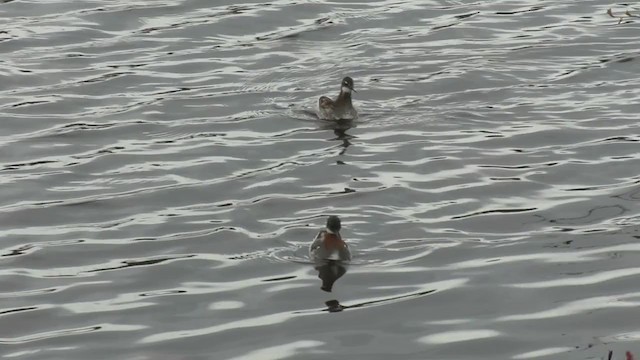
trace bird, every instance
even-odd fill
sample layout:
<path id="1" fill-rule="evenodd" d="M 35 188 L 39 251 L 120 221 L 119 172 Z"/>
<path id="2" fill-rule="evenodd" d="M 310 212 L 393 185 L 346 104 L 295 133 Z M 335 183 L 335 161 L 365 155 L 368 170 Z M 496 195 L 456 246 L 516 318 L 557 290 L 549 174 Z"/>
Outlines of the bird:
<path id="1" fill-rule="evenodd" d="M 336 99 L 332 100 L 326 96 L 320 96 L 318 103 L 318 109 L 317 113 L 319 118 L 325 120 L 351 120 L 357 118 L 357 111 L 353 106 L 351 93 L 356 91 L 354 87 L 354 83 L 352 78 L 348 76 L 342 79 L 340 93 Z"/>
<path id="2" fill-rule="evenodd" d="M 339 217 L 333 215 L 328 217 L 325 229 L 321 230 L 316 236 L 309 248 L 309 258 L 317 262 L 326 261 L 351 261 L 351 253 L 348 245 L 342 238 L 340 234 L 341 225 L 341 221 Z"/>

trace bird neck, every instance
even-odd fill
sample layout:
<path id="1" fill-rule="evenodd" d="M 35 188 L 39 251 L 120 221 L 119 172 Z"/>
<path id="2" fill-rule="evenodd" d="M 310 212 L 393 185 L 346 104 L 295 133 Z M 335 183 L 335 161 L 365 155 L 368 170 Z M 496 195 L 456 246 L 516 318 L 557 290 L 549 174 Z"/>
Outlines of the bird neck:
<path id="1" fill-rule="evenodd" d="M 334 249 L 342 247 L 344 242 L 343 241 L 339 233 L 331 233 L 327 235 L 326 235 L 324 239 L 324 242 L 325 248 L 330 249 Z"/>
<path id="2" fill-rule="evenodd" d="M 352 99 L 350 90 L 344 91 L 344 88 L 342 89 L 336 101 L 337 102 L 343 102 L 349 104 L 351 104 L 351 99 Z"/>

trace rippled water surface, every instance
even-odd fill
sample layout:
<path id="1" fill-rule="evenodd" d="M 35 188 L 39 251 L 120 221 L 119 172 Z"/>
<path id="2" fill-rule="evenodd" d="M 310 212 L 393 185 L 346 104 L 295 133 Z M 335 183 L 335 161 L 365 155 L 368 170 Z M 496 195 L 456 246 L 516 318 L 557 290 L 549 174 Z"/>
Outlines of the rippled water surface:
<path id="1" fill-rule="evenodd" d="M 639 351 L 640 153 L 639 19 L 625 16 L 620 23 L 605 11 L 640 13 L 640 8 L 597 1 L 291 1 L 264 2 L 127 0 L 41 1 L 4 1 L 0 5 L 0 240 L 0 357 L 10 359 L 377 359 L 601 359 L 612 349 L 620 360 L 624 350 Z M 329 292 L 321 290 L 320 272 L 306 259 L 307 246 L 330 213 L 340 215 L 355 258 Z M 354 77 L 360 118 L 350 124 L 317 121 L 312 111 L 319 95 L 336 96 L 342 76 Z"/>

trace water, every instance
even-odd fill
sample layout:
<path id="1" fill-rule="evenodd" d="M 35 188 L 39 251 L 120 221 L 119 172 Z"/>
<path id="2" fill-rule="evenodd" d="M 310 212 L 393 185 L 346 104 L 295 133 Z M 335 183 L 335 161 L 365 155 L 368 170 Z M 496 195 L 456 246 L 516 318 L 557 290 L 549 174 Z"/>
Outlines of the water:
<path id="1" fill-rule="evenodd" d="M 249 3 L 198 1 L 104 1 L 42 2 L 17 0 L 1 3 L 0 192 L 0 357 L 10 359 L 536 359 L 601 359 L 612 349 L 619 360 L 625 350 L 640 351 L 637 311 L 640 306 L 639 278 L 640 192 L 638 19 L 626 17 L 621 23 L 605 14 L 611 3 L 532 1 L 329 1 Z M 343 234 L 354 249 L 354 261 L 326 293 L 317 272 L 306 258 L 307 245 L 330 213 L 343 217 Z M 314 119 L 310 111 L 320 95 L 337 95 L 342 76 L 354 77 L 360 118 L 355 123 L 327 124 Z M 634 7 L 614 5 L 614 15 L 640 12 Z"/>

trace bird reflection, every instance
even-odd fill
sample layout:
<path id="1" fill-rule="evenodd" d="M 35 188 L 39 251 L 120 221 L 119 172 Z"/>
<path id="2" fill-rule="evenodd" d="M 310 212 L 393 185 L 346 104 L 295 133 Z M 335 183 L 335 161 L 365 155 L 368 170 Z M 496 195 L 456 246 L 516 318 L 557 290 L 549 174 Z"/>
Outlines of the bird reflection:
<path id="1" fill-rule="evenodd" d="M 345 130 L 334 130 L 334 134 L 336 135 L 336 140 L 342 140 L 342 145 L 343 149 L 340 151 L 339 155 L 341 155 L 345 154 L 347 149 L 351 144 L 352 143 L 348 140 L 350 139 L 354 137 L 354 136 L 347 134 L 346 134 Z"/>
<path id="2" fill-rule="evenodd" d="M 323 262 L 316 264 L 315 268 L 318 272 L 318 276 L 322 281 L 321 290 L 328 292 L 332 292 L 333 286 L 335 282 L 347 272 L 346 266 L 338 260 L 327 260 Z"/>
<path id="3" fill-rule="evenodd" d="M 363 302 L 350 305 L 344 305 L 340 304 L 338 300 L 330 300 L 325 302 L 327 309 L 322 311 L 335 312 L 340 312 L 344 310 L 351 309 L 359 308 L 368 306 L 394 302 L 403 299 L 414 298 L 424 296 L 436 292 L 436 289 L 432 289 L 424 291 L 393 297 L 378 299 L 370 301 Z M 634 360 L 633 358 L 630 360 Z"/>
<path id="4" fill-rule="evenodd" d="M 334 131 L 335 138 L 330 140 L 335 140 L 342 141 L 342 146 L 343 148 L 339 154 L 342 155 L 344 154 L 349 146 L 353 144 L 348 140 L 355 138 L 356 137 L 347 133 L 350 128 L 355 127 L 354 120 L 336 120 L 338 121 L 325 122 L 321 125 L 321 129 L 329 130 L 330 129 Z"/>
<path id="5" fill-rule="evenodd" d="M 344 306 L 340 304 L 338 300 L 330 300 L 325 302 L 325 305 L 327 305 L 327 311 L 330 312 L 341 312 L 341 311 L 346 308 Z"/>

